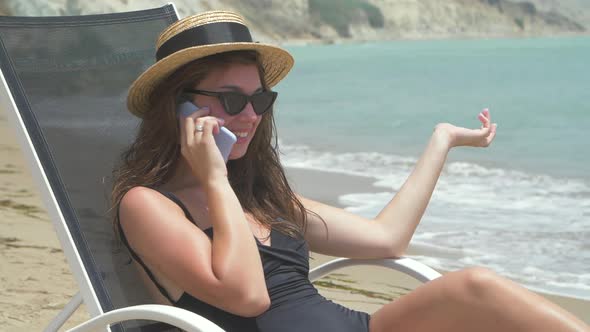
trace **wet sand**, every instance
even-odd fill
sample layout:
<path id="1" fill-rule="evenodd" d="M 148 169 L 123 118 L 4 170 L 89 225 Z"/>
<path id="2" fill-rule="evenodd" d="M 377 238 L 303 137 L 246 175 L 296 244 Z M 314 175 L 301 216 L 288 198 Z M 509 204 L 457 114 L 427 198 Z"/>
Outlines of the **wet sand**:
<path id="1" fill-rule="evenodd" d="M 325 282 L 317 285 L 321 293 L 340 303 L 352 308 L 369 312 L 373 312 L 389 301 L 407 293 L 421 284 L 418 281 L 404 274 L 378 267 L 360 266 L 341 270 L 337 273 L 326 278 Z M 296 169 L 287 169 L 287 174 L 294 187 L 304 196 L 330 204 L 339 205 L 338 196 L 344 193 L 364 193 L 379 192 L 381 188 L 373 187 L 371 179 L 333 173 Z M 538 293 L 564 308 L 590 325 L 590 302 L 574 298 L 552 294 Z M 311 268 L 335 258 L 314 253 L 310 262 Z M 428 255 L 427 251 L 422 251 L 419 255 Z M 443 274 L 449 271 L 438 271 Z"/>

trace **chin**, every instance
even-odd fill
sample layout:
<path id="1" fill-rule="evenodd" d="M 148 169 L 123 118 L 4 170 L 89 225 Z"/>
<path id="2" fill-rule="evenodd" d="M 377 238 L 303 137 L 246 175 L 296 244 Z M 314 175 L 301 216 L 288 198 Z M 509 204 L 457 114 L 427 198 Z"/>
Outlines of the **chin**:
<path id="1" fill-rule="evenodd" d="M 244 157 L 247 151 L 248 150 L 241 151 L 241 150 L 239 151 L 232 151 L 229 156 L 228 159 L 229 160 L 235 160 L 240 159 Z"/>

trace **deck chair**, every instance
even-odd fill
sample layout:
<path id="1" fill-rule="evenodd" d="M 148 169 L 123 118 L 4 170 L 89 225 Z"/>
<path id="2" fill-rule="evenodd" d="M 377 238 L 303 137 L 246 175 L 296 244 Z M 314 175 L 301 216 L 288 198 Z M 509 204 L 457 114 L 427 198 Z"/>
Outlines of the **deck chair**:
<path id="1" fill-rule="evenodd" d="M 109 193 L 111 185 L 111 171 L 121 151 L 134 137 L 138 120 L 125 110 L 127 89 L 134 79 L 154 61 L 154 45 L 157 35 L 168 25 L 179 18 L 174 5 L 125 13 L 60 17 L 0 17 L 0 56 L 1 72 L 0 105 L 6 111 L 19 140 L 74 277 L 80 290 L 47 327 L 45 331 L 57 331 L 83 301 L 92 319 L 71 331 L 111 330 L 116 331 L 151 331 L 155 320 L 189 331 L 222 331 L 219 327 L 197 314 L 170 306 L 154 304 L 141 284 L 127 252 L 115 240 L 109 217 Z M 363 260 L 337 259 L 313 270 L 309 277 L 313 281 L 340 267 L 361 264 L 378 265 L 400 270 L 423 282 L 439 277 L 438 272 L 407 258 L 383 260 Z"/>

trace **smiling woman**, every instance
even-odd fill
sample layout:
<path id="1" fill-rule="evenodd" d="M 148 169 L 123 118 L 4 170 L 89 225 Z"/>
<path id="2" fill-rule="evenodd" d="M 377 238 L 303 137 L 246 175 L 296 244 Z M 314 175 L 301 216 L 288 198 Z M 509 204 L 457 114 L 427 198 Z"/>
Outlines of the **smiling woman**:
<path id="1" fill-rule="evenodd" d="M 223 125 L 235 134 L 238 138 L 236 145 L 230 155 L 230 159 L 237 159 L 244 156 L 251 140 L 262 119 L 262 114 L 269 110 L 274 100 L 275 92 L 263 90 L 259 77 L 258 68 L 255 64 L 234 64 L 228 66 L 211 70 L 206 78 L 199 83 L 197 89 L 185 89 L 184 93 L 194 93 L 193 103 L 207 110 L 195 113 L 198 115 L 208 115 L 217 119 L 219 124 Z M 195 122 L 196 126 L 203 125 L 204 120 L 199 119 Z M 216 93 L 210 90 L 218 90 Z M 258 101 L 255 105 L 254 100 Z"/>
<path id="2" fill-rule="evenodd" d="M 537 330 L 548 327 L 553 330 L 577 331 L 585 326 L 565 311 L 487 270 L 476 268 L 450 273 L 379 309 L 373 315 L 341 306 L 322 297 L 309 280 L 309 251 L 353 258 L 376 258 L 395 257 L 403 254 L 424 212 L 450 149 L 457 146 L 487 147 L 494 139 L 497 130 L 487 109 L 478 114 L 481 129 L 468 129 L 445 123 L 438 124 L 422 157 L 401 190 L 373 221 L 296 194 L 291 188 L 279 160 L 273 106 L 277 93 L 271 90 L 291 69 L 293 60 L 290 54 L 275 46 L 252 42 L 248 29 L 239 15 L 228 12 L 208 12 L 178 21 L 165 30 L 158 39 L 157 62 L 134 82 L 129 91 L 128 109 L 142 120 L 135 142 L 129 147 L 115 172 L 113 194 L 114 225 L 122 241 L 126 245 L 158 302 L 170 304 L 201 314 L 228 331 L 348 331 L 352 332 L 401 330 L 420 331 L 442 330 L 457 331 Z M 214 139 L 223 125 L 238 137 L 226 166 Z M 194 113 L 177 116 L 178 100 L 186 100 L 187 95 L 196 108 Z"/>

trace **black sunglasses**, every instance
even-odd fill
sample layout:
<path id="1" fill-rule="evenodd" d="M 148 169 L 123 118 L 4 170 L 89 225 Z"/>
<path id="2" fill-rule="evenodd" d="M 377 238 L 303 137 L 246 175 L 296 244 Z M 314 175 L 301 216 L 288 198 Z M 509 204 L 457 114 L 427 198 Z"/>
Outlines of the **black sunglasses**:
<path id="1" fill-rule="evenodd" d="M 230 91 L 224 92 L 219 92 L 200 90 L 187 89 L 183 92 L 188 93 L 217 97 L 223 106 L 226 113 L 230 115 L 237 115 L 244 109 L 248 102 L 251 102 L 255 113 L 261 115 L 268 111 L 271 107 L 276 99 L 278 93 L 270 90 L 256 93 L 250 96 L 237 92 Z"/>

